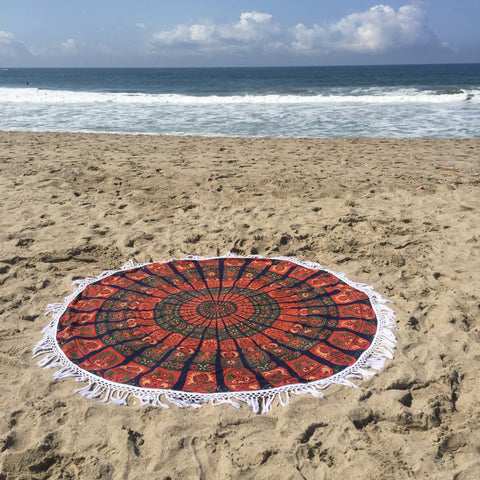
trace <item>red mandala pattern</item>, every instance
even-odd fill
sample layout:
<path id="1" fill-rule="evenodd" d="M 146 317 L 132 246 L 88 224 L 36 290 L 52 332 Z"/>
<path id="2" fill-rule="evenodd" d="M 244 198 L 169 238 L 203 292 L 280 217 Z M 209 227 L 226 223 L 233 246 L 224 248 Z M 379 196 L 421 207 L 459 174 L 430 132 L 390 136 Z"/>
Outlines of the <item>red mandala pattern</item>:
<path id="1" fill-rule="evenodd" d="M 378 322 L 368 296 L 326 271 L 304 267 L 287 260 L 236 257 L 205 260 L 183 260 L 151 264 L 115 273 L 89 285 L 71 301 L 59 319 L 56 336 L 57 342 L 67 358 L 81 369 L 112 382 L 152 389 L 164 389 L 200 393 L 238 392 L 270 389 L 291 384 L 303 384 L 327 378 L 353 365 L 370 346 L 376 334 Z"/>

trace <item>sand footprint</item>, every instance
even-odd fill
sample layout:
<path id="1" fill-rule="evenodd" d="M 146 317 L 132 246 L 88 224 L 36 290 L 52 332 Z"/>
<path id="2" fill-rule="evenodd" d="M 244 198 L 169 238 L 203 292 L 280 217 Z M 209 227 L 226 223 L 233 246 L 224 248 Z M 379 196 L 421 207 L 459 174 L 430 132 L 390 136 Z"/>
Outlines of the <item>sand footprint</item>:
<path id="1" fill-rule="evenodd" d="M 192 437 L 191 444 L 195 459 L 198 465 L 199 471 L 199 480 L 206 480 L 211 478 L 215 478 L 216 469 L 211 463 L 211 457 L 209 457 L 207 453 L 209 450 L 207 447 L 207 443 L 203 439 L 196 437 Z"/>

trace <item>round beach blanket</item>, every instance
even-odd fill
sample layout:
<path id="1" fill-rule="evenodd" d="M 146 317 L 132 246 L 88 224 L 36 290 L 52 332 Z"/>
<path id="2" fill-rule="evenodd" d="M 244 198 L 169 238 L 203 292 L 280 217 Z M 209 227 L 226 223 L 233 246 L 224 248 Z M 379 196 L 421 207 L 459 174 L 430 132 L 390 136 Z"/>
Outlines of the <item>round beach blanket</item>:
<path id="1" fill-rule="evenodd" d="M 179 406 L 197 406 L 210 401 L 215 404 L 246 402 L 256 411 L 268 412 L 275 397 L 284 405 L 289 402 L 289 393 L 322 395 L 322 389 L 333 383 L 352 384 L 348 378 L 367 378 L 381 368 L 386 358 L 391 358 L 395 343 L 393 313 L 382 298 L 369 287 L 351 282 L 342 274 L 323 269 L 320 265 L 291 258 L 241 257 L 229 254 L 225 257 L 213 258 L 190 257 L 158 263 L 136 264 L 130 262 L 118 271 L 107 271 L 96 277 L 74 282 L 75 292 L 62 303 L 50 305 L 47 313 L 54 313 L 54 318 L 44 331 L 44 337 L 34 350 L 35 355 L 46 355 L 39 365 L 46 367 L 62 367 L 55 374 L 56 379 L 71 376 L 88 383 L 79 392 L 91 398 L 98 397 L 121 404 L 132 394 L 145 405 L 166 406 L 165 400 Z"/>

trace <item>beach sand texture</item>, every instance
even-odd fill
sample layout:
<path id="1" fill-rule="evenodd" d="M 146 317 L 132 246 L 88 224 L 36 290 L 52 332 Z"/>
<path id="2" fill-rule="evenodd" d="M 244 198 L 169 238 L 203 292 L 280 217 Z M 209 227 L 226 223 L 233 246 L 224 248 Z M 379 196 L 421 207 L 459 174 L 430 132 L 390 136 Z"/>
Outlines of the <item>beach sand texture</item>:
<path id="1" fill-rule="evenodd" d="M 480 140 L 250 139 L 0 132 L 0 377 L 1 381 L 0 450 L 0 479 L 162 479 L 443 479 L 480 479 Z M 380 374 L 367 381 L 357 381 L 358 389 L 341 386 L 328 387 L 325 399 L 295 395 L 287 407 L 275 406 L 269 414 L 256 415 L 246 406 L 239 410 L 227 405 L 194 409 L 124 407 L 89 400 L 74 392 L 80 385 L 73 379 L 53 380 L 53 370 L 40 369 L 31 357 L 34 345 L 42 338 L 41 330 L 50 320 L 43 314 L 47 304 L 60 301 L 72 292 L 71 281 L 118 268 L 132 257 L 138 262 L 159 261 L 191 254 L 214 256 L 227 253 L 289 256 L 314 261 L 355 281 L 369 284 L 393 303 L 398 327 L 395 360 L 389 360 Z"/>

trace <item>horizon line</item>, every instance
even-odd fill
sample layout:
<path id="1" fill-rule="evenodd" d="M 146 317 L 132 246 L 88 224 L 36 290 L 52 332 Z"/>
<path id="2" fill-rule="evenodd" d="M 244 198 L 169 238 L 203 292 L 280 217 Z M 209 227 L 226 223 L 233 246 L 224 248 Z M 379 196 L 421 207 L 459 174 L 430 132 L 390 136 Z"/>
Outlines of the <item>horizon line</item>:
<path id="1" fill-rule="evenodd" d="M 254 69 L 261 68 L 265 69 L 286 68 L 321 68 L 344 67 L 381 67 L 404 66 L 419 66 L 428 65 L 432 66 L 439 65 L 480 65 L 480 61 L 476 62 L 442 62 L 420 63 L 396 63 L 348 64 L 304 65 L 286 65 L 244 66 L 0 66 L 0 71 L 19 69 Z"/>

